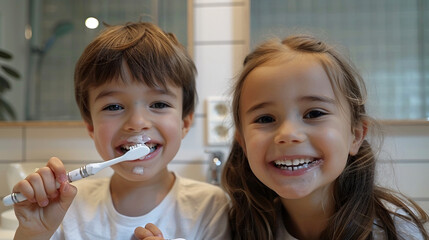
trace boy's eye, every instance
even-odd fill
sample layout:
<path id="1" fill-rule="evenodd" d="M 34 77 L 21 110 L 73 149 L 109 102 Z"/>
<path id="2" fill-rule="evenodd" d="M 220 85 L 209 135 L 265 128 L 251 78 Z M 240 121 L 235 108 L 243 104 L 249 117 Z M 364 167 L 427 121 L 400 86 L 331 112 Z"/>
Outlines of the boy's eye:
<path id="1" fill-rule="evenodd" d="M 160 109 L 170 107 L 168 104 L 161 102 L 157 102 L 155 103 L 154 103 L 149 107 L 154 108 Z"/>
<path id="2" fill-rule="evenodd" d="M 103 110 L 112 111 L 118 111 L 124 109 L 121 105 L 117 104 L 113 104 L 109 105 L 104 108 L 103 109 Z"/>
<path id="3" fill-rule="evenodd" d="M 275 121 L 275 119 L 273 117 L 269 116 L 260 116 L 262 117 L 258 117 L 255 121 L 255 123 L 270 123 Z"/>
<path id="4" fill-rule="evenodd" d="M 322 116 L 326 115 L 326 113 L 322 111 L 318 110 L 314 110 L 310 111 L 306 114 L 304 116 L 305 119 L 309 119 L 322 117 Z"/>

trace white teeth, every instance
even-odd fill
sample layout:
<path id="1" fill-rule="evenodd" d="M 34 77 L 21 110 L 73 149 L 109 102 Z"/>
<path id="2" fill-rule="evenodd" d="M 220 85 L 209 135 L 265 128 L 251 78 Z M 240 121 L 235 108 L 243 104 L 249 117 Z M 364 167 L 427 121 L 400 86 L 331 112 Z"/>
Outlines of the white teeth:
<path id="1" fill-rule="evenodd" d="M 275 164 L 278 165 L 282 165 L 293 166 L 302 164 L 307 163 L 309 163 L 313 161 L 314 160 L 310 158 L 307 158 L 303 159 L 297 159 L 289 160 L 291 159 L 279 160 L 275 161 Z"/>
<path id="2" fill-rule="evenodd" d="M 278 160 L 274 162 L 276 166 L 284 170 L 288 170 L 292 171 L 304 168 L 308 168 L 309 164 L 317 161 L 317 160 L 310 158 L 302 158 L 298 159 L 290 159 Z"/>

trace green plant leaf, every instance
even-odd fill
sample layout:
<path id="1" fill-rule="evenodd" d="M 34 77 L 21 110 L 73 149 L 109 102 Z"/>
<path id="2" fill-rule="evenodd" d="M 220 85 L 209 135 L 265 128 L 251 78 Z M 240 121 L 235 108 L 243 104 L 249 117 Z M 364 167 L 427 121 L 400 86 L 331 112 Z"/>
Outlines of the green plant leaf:
<path id="1" fill-rule="evenodd" d="M 1 98 L 0 99 L 0 113 L 2 113 L 2 118 L 5 119 L 5 114 L 3 112 L 7 113 L 10 116 L 11 120 L 16 120 L 16 116 L 14 111 L 11 105 L 5 100 Z"/>
<path id="2" fill-rule="evenodd" d="M 5 50 L 0 49 L 0 58 L 7 59 L 12 59 L 12 55 L 11 54 L 4 51 Z"/>
<path id="3" fill-rule="evenodd" d="M 7 79 L 0 75 L 0 93 L 4 92 L 6 90 L 10 89 L 11 87 L 8 81 L 7 80 Z"/>
<path id="4" fill-rule="evenodd" d="M 0 109 L 0 121 L 5 121 L 6 119 L 6 118 L 2 111 Z"/>
<path id="5" fill-rule="evenodd" d="M 20 74 L 14 69 L 10 67 L 3 65 L 1 66 L 3 70 L 11 76 L 17 79 L 19 79 L 20 78 Z"/>

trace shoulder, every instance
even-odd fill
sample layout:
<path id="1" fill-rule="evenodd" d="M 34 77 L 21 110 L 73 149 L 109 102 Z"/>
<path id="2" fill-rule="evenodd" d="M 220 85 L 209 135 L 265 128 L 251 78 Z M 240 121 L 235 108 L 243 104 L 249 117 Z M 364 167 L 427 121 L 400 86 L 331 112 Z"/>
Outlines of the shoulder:
<path id="1" fill-rule="evenodd" d="M 230 233 L 228 221 L 229 200 L 228 199 L 225 192 L 219 187 L 208 183 L 180 177 L 176 175 L 176 181 L 174 193 L 174 205 L 178 216 L 180 216 L 180 221 L 183 225 L 187 225 L 189 230 L 185 231 L 191 234 L 189 239 L 210 239 L 217 240 L 230 239 Z"/>
<path id="2" fill-rule="evenodd" d="M 388 202 L 384 202 L 385 207 L 396 214 L 391 214 L 392 219 L 396 229 L 397 235 L 404 239 L 417 240 L 424 239 L 424 238 L 420 230 L 413 220 L 412 220 L 410 215 L 403 209 L 393 204 Z M 374 222 L 373 232 L 375 239 L 384 239 L 380 236 L 384 236 L 384 231 L 382 227 L 383 223 L 377 218 Z"/>
<path id="3" fill-rule="evenodd" d="M 220 209 L 227 209 L 229 202 L 225 192 L 219 187 L 211 184 L 182 177 L 176 176 L 177 185 L 174 191 L 175 196 L 177 204 L 181 206 L 181 208 L 187 209 L 194 212 L 208 211 L 210 210 L 217 209 L 216 212 Z"/>
<path id="4" fill-rule="evenodd" d="M 177 182 L 179 190 L 180 188 L 179 195 L 190 197 L 205 198 L 219 198 L 227 200 L 226 199 L 226 195 L 224 191 L 219 187 L 212 184 L 191 179 L 185 178 L 179 176 L 175 176 L 177 177 Z"/>
<path id="5" fill-rule="evenodd" d="M 97 189 L 99 189 L 107 186 L 108 187 L 110 183 L 110 178 L 87 178 L 76 182 L 72 182 L 71 184 L 77 187 L 78 191 L 87 191 Z"/>
<path id="6" fill-rule="evenodd" d="M 78 191 L 73 203 L 78 204 L 86 203 L 87 204 L 91 203 L 94 204 L 98 204 L 102 201 L 104 201 L 110 197 L 109 184 L 110 186 L 110 178 L 89 178 L 87 179 L 83 179 L 77 182 L 70 183 L 77 187 Z"/>

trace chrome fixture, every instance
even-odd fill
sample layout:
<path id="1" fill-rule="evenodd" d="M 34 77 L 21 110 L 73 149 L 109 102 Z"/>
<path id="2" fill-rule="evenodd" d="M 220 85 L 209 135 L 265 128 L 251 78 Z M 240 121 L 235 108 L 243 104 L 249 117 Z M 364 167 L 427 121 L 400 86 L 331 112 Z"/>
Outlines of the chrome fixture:
<path id="1" fill-rule="evenodd" d="M 209 155 L 209 167 L 208 182 L 215 185 L 220 185 L 221 170 L 222 168 L 224 156 L 223 152 L 219 151 L 206 151 Z"/>

